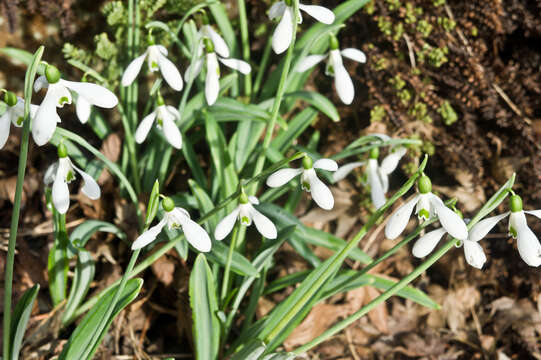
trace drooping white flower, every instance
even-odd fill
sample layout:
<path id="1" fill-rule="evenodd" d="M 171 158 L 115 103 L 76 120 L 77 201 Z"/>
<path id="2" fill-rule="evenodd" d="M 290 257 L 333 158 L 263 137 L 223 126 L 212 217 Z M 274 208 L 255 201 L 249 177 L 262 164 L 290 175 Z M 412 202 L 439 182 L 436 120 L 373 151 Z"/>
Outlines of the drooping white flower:
<path id="1" fill-rule="evenodd" d="M 174 90 L 179 91 L 183 89 L 183 81 L 180 72 L 176 67 L 167 57 L 168 51 L 163 45 L 150 45 L 144 53 L 132 61 L 125 70 L 121 82 L 122 86 L 129 86 L 135 79 L 139 73 L 146 57 L 147 59 L 148 69 L 152 72 L 160 71 L 165 80 Z"/>
<path id="2" fill-rule="evenodd" d="M 407 225 L 414 207 L 416 207 L 416 213 L 420 219 L 427 220 L 431 218 L 437 217 L 443 228 L 452 236 L 458 239 L 466 239 L 468 236 L 468 231 L 466 225 L 460 216 L 446 206 L 441 199 L 431 192 L 431 181 L 426 175 L 422 175 L 418 181 L 419 194 L 396 210 L 391 216 L 385 228 L 385 236 L 391 240 L 396 238 L 403 232 Z"/>
<path id="3" fill-rule="evenodd" d="M 157 128 L 161 131 L 168 142 L 177 149 L 182 148 L 182 136 L 178 127 L 177 127 L 176 123 L 180 118 L 180 113 L 175 107 L 166 105 L 161 95 L 158 95 L 157 104 L 157 108 L 143 119 L 136 130 L 135 137 L 136 142 L 140 144 L 145 140 L 155 120 Z"/>
<path id="4" fill-rule="evenodd" d="M 99 198 L 101 194 L 100 188 L 94 178 L 74 165 L 69 158 L 67 152 L 67 147 L 63 144 L 58 145 L 58 152 L 59 160 L 50 166 L 47 170 L 44 177 L 44 182 L 46 185 L 53 184 L 52 189 L 52 202 L 57 211 L 62 214 L 66 213 L 69 207 L 70 197 L 68 184 L 75 179 L 76 171 L 80 174 L 84 183 L 81 191 L 92 200 L 95 200 Z"/>
<path id="5" fill-rule="evenodd" d="M 143 233 L 136 239 L 132 245 L 131 249 L 134 250 L 140 249 L 154 241 L 165 225 L 167 225 L 170 231 L 181 228 L 188 242 L 197 250 L 203 252 L 210 252 L 212 245 L 211 240 L 207 232 L 197 223 L 190 219 L 190 215 L 184 208 L 176 207 L 172 199 L 166 197 L 162 202 L 162 206 L 165 212 L 163 217 L 160 222 Z"/>
<path id="6" fill-rule="evenodd" d="M 204 38 L 203 41 L 205 46 L 206 52 L 205 56 L 195 61 L 193 65 L 190 65 L 186 71 L 185 78 L 190 79 L 197 77 L 201 71 L 204 65 L 206 65 L 205 95 L 208 105 L 213 105 L 218 98 L 220 86 L 219 84 L 220 74 L 219 62 L 220 62 L 230 68 L 238 71 L 245 75 L 251 72 L 251 67 L 247 62 L 237 59 L 219 57 L 214 50 L 214 46 L 212 42 L 209 38 Z"/>
<path id="7" fill-rule="evenodd" d="M 471 231 L 465 239 L 457 239 L 461 242 L 456 246 L 463 246 L 465 259 L 468 264 L 478 269 L 482 268 L 487 259 L 483 249 L 479 243 L 478 243 L 480 239 L 474 240 L 471 236 Z M 442 238 L 448 232 L 443 228 L 439 228 L 429 232 L 419 238 L 415 243 L 412 250 L 413 256 L 420 258 L 424 257 L 431 253 Z"/>
<path id="8" fill-rule="evenodd" d="M 382 164 L 378 164 L 379 149 L 376 147 L 371 150 L 367 168 L 367 175 L 368 181 L 371 191 L 371 198 L 374 205 L 377 209 L 384 205 L 386 201 L 385 193 L 388 191 L 389 181 L 389 176 L 396 168 L 400 160 L 405 154 L 407 150 L 403 147 L 398 147 L 383 159 Z M 334 182 L 342 180 L 354 169 L 364 165 L 367 162 L 354 162 L 341 166 L 333 175 Z"/>
<path id="9" fill-rule="evenodd" d="M 24 100 L 11 92 L 6 92 L 4 100 L 7 105 L 5 113 L 0 116 L 0 149 L 2 149 L 6 143 L 10 133 L 10 123 L 17 127 L 21 127 L 23 125 L 24 115 Z M 33 119 L 37 110 L 39 106 L 31 104 L 30 107 L 30 115 Z"/>
<path id="10" fill-rule="evenodd" d="M 47 87 L 47 92 L 41 104 L 37 110 L 33 123 L 32 131 L 33 139 L 38 146 L 41 146 L 48 142 L 52 136 L 60 119 L 56 111 L 57 107 L 62 108 L 66 103 L 71 104 L 72 100 L 71 91 L 75 92 L 78 96 L 79 101 L 84 101 L 89 105 L 93 105 L 104 108 L 112 108 L 118 104 L 118 99 L 114 93 L 102 86 L 86 82 L 74 82 L 61 79 L 60 74 L 57 68 L 51 65 L 47 65 L 45 69 L 45 75 L 37 78 L 34 84 L 34 91 L 38 91 L 43 88 Z"/>
<path id="11" fill-rule="evenodd" d="M 286 0 L 284 1 L 279 1 L 273 4 L 270 9 L 268 15 L 271 20 L 281 17 L 281 19 L 272 36 L 272 47 L 276 54 L 280 54 L 287 50 L 291 43 L 293 34 L 294 27 L 293 23 L 294 19 L 294 7 L 292 2 L 297 0 Z M 299 3 L 299 10 L 296 16 L 296 19 L 299 24 L 302 23 L 302 17 L 300 10 L 305 12 L 320 22 L 327 24 L 331 24 L 335 21 L 335 16 L 333 12 L 325 7 L 313 5 L 306 5 Z"/>
<path id="12" fill-rule="evenodd" d="M 295 71 L 303 72 L 311 68 L 328 57 L 328 59 L 325 73 L 329 76 L 333 76 L 335 81 L 335 87 L 338 95 L 342 102 L 347 105 L 351 104 L 354 98 L 354 87 L 353 82 L 349 74 L 343 64 L 342 56 L 360 63 L 366 63 L 366 55 L 360 50 L 353 48 L 347 48 L 340 51 L 338 41 L 334 35 L 331 35 L 330 46 L 330 52 L 326 55 L 310 55 L 301 60 L 297 66 Z"/>
<path id="13" fill-rule="evenodd" d="M 334 205 L 334 199 L 330 190 L 317 176 L 315 169 L 321 169 L 334 172 L 338 169 L 338 165 L 334 160 L 328 159 L 319 159 L 314 162 L 310 157 L 306 156 L 302 160 L 303 168 L 287 168 L 281 169 L 275 172 L 268 177 L 266 183 L 270 187 L 277 187 L 282 186 L 297 176 L 301 174 L 301 186 L 303 190 L 311 193 L 313 199 L 317 205 L 326 210 L 331 210 Z"/>
<path id="14" fill-rule="evenodd" d="M 272 221 L 255 209 L 252 205 L 258 205 L 259 203 L 258 199 L 253 196 L 246 196 L 245 194 L 241 194 L 239 201 L 239 205 L 229 214 L 220 221 L 215 230 L 214 237 L 215 235 L 216 240 L 222 240 L 230 233 L 238 219 L 242 225 L 250 226 L 253 221 L 260 234 L 269 239 L 275 239 L 277 236 L 277 230 Z"/>
<path id="15" fill-rule="evenodd" d="M 207 38 L 211 40 L 215 50 L 217 54 L 224 58 L 229 58 L 230 54 L 230 51 L 225 41 L 221 35 L 217 33 L 214 29 L 210 24 L 209 19 L 206 12 L 202 12 L 202 22 L 203 24 L 201 28 L 198 33 L 200 42 L 199 43 L 200 48 L 199 51 L 202 52 L 204 46 L 203 41 L 204 38 Z"/>
<path id="16" fill-rule="evenodd" d="M 533 215 L 541 219 L 541 210 L 523 211 L 522 200 L 517 194 L 510 197 L 510 211 L 504 213 L 496 216 L 484 219 L 471 228 L 470 239 L 477 241 L 485 237 L 492 228 L 500 221 L 509 215 L 510 216 L 508 226 L 509 233 L 512 237 L 517 239 L 517 246 L 519 254 L 526 264 L 533 267 L 537 267 L 541 265 L 541 244 L 539 240 L 532 230 L 528 227 L 525 214 Z"/>

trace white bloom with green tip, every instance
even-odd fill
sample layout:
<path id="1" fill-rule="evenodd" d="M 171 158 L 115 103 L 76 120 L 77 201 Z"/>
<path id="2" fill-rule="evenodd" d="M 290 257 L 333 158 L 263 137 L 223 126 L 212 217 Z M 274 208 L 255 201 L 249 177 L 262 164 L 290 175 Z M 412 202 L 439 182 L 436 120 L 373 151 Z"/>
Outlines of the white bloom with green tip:
<path id="1" fill-rule="evenodd" d="M 183 89 L 183 81 L 180 72 L 172 62 L 167 58 L 168 52 L 164 46 L 151 44 L 142 55 L 134 59 L 128 66 L 124 72 L 121 82 L 122 86 L 128 86 L 135 80 L 141 69 L 145 59 L 147 59 L 148 69 L 152 72 L 160 71 L 165 80 L 174 90 L 179 91 Z"/>
<path id="2" fill-rule="evenodd" d="M 275 239 L 277 236 L 277 230 L 272 221 L 255 209 L 252 205 L 258 205 L 259 203 L 258 199 L 253 196 L 246 196 L 243 192 L 239 199 L 239 205 L 229 214 L 220 221 L 215 230 L 214 237 L 215 235 L 216 240 L 223 240 L 232 230 L 237 220 L 238 219 L 242 225 L 249 226 L 254 222 L 257 229 L 263 237 L 270 239 Z"/>
<path id="3" fill-rule="evenodd" d="M 338 169 L 338 165 L 334 160 L 328 159 L 319 159 L 314 162 L 310 157 L 306 156 L 302 160 L 303 168 L 287 168 L 281 169 L 275 172 L 268 177 L 266 183 L 270 187 L 279 187 L 284 185 L 300 174 L 301 176 L 301 186 L 303 190 L 311 193 L 313 198 L 317 205 L 326 210 L 331 210 L 334 206 L 334 199 L 330 190 L 317 176 L 315 169 L 321 169 L 334 172 Z"/>
<path id="4" fill-rule="evenodd" d="M 60 74 L 57 68 L 51 65 L 46 65 L 45 70 L 45 75 L 38 77 L 34 84 L 34 91 L 38 91 L 43 88 L 47 88 L 47 92 L 41 104 L 37 110 L 34 118 L 32 130 L 33 139 L 39 147 L 47 143 L 53 135 L 60 118 L 56 112 L 56 107 L 60 108 L 66 104 L 71 104 L 72 100 L 71 91 L 75 92 L 80 100 L 84 101 L 88 104 L 87 106 L 93 105 L 104 108 L 112 108 L 118 104 L 118 99 L 114 93 L 102 86 L 96 84 L 84 82 L 74 82 L 61 79 Z"/>
<path id="5" fill-rule="evenodd" d="M 168 142 L 177 149 L 181 149 L 182 145 L 182 136 L 180 131 L 175 122 L 180 119 L 180 113 L 175 107 L 166 105 L 161 95 L 158 95 L 157 104 L 157 108 L 143 119 L 136 130 L 135 137 L 136 142 L 140 144 L 146 139 L 155 120 L 157 129 L 161 131 Z"/>
<path id="6" fill-rule="evenodd" d="M 222 58 L 216 54 L 213 42 L 208 38 L 204 38 L 203 41 L 206 51 L 206 55 L 202 58 L 195 61 L 194 64 L 189 66 L 186 71 L 185 76 L 188 82 L 191 79 L 195 79 L 203 69 L 203 65 L 206 65 L 205 94 L 206 100 L 208 105 L 213 105 L 216 101 L 218 97 L 220 88 L 219 80 L 220 78 L 220 71 L 219 62 L 220 62 L 230 68 L 238 71 L 245 75 L 251 72 L 251 66 L 246 62 L 241 60 L 229 58 Z"/>
<path id="7" fill-rule="evenodd" d="M 525 214 L 533 215 L 541 219 L 541 210 L 523 211 L 522 200 L 517 194 L 510 197 L 510 211 L 482 220 L 471 229 L 470 236 L 471 240 L 478 241 L 485 237 L 496 224 L 507 216 L 510 216 L 508 226 L 509 233 L 512 237 L 517 239 L 517 246 L 519 254 L 526 264 L 533 267 L 537 267 L 541 265 L 541 244 L 539 240 L 532 230 L 528 227 Z"/>
<path id="8" fill-rule="evenodd" d="M 5 113 L 0 116 L 0 150 L 4 147 L 6 143 L 10 133 L 10 123 L 17 127 L 21 127 L 23 125 L 24 115 L 24 100 L 13 93 L 8 91 L 4 96 L 4 100 L 7 105 Z M 39 106 L 31 104 L 30 107 L 30 115 L 33 119 Z"/>
<path id="9" fill-rule="evenodd" d="M 271 20 L 272 20 L 282 17 L 272 36 L 272 47 L 276 54 L 280 54 L 288 49 L 292 41 L 294 26 L 294 11 L 293 0 L 287 0 L 283 1 L 279 1 L 273 4 L 270 9 L 268 15 Z M 320 22 L 327 24 L 332 24 L 335 19 L 334 13 L 330 10 L 322 6 L 299 4 L 299 10 L 296 16 L 296 19 L 299 24 L 302 23 L 302 19 L 301 10 L 305 12 Z"/>
<path id="10" fill-rule="evenodd" d="M 328 57 L 328 59 L 325 73 L 329 76 L 333 76 L 335 80 L 335 88 L 340 99 L 344 104 L 348 105 L 353 102 L 355 92 L 353 82 L 349 74 L 343 64 L 342 56 L 360 63 L 366 63 L 366 55 L 360 50 L 353 48 L 347 48 L 340 51 L 338 41 L 334 35 L 331 35 L 330 46 L 330 52 L 326 55 L 309 55 L 300 61 L 296 68 L 296 72 L 303 72 L 308 70 Z"/>
<path id="11" fill-rule="evenodd" d="M 136 250 L 140 249 L 154 241 L 165 225 L 167 225 L 170 230 L 175 230 L 181 228 L 188 242 L 197 250 L 203 252 L 210 252 L 212 245 L 211 240 L 207 232 L 197 223 L 190 219 L 190 215 L 184 208 L 176 207 L 172 199 L 166 197 L 162 202 L 162 206 L 165 212 L 163 217 L 160 222 L 143 233 L 136 239 L 132 245 L 131 249 Z"/>
<path id="12" fill-rule="evenodd" d="M 367 175 L 368 181 L 371 191 L 371 198 L 374 205 L 377 209 L 384 205 L 386 201 L 385 193 L 388 191 L 389 181 L 389 176 L 397 167 L 400 160 L 406 153 L 406 148 L 402 147 L 398 147 L 383 159 L 382 164 L 378 164 L 379 149 L 376 147 L 371 150 L 367 168 Z M 345 178 L 349 173 L 355 169 L 366 164 L 366 162 L 362 161 L 360 162 L 355 162 L 343 165 L 333 174 L 333 181 L 336 182 Z"/>
<path id="13" fill-rule="evenodd" d="M 101 195 L 101 191 L 99 186 L 92 176 L 88 174 L 74 165 L 69 158 L 67 152 L 67 147 L 63 144 L 58 145 L 58 152 L 59 160 L 50 166 L 47 170 L 44 177 L 44 182 L 46 185 L 53 184 L 52 189 L 52 202 L 57 211 L 62 214 L 66 213 L 69 207 L 70 200 L 70 196 L 68 184 L 75 179 L 76 171 L 80 174 L 83 180 L 84 184 L 81 191 L 92 200 L 98 199 Z"/>
<path id="14" fill-rule="evenodd" d="M 407 225 L 414 208 L 416 206 L 416 213 L 420 220 L 427 220 L 431 218 L 437 217 L 444 229 L 452 236 L 458 239 L 466 239 L 468 236 L 468 231 L 466 225 L 460 216 L 446 206 L 441 199 L 431 192 L 432 187 L 430 179 L 423 174 L 418 181 L 419 194 L 396 210 L 391 216 L 385 228 L 385 236 L 391 240 L 396 238 L 403 232 Z"/>

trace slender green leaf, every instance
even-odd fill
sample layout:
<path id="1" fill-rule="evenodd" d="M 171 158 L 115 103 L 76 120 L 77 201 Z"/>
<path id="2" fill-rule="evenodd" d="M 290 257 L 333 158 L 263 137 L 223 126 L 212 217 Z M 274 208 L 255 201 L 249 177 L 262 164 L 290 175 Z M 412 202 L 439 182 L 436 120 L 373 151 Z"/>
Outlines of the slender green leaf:
<path id="1" fill-rule="evenodd" d="M 234 250 L 231 266 L 231 270 L 236 273 L 243 276 L 248 276 L 259 277 L 258 271 L 252 264 L 248 259 L 238 252 Z M 220 264 L 222 266 L 226 266 L 229 247 L 225 245 L 220 241 L 216 241 L 213 244 L 212 251 L 206 254 L 209 261 Z"/>
<path id="2" fill-rule="evenodd" d="M 312 106 L 320 111 L 330 118 L 335 122 L 339 122 L 340 118 L 338 111 L 332 102 L 328 98 L 317 92 L 309 91 L 296 91 L 294 92 L 286 93 L 284 96 L 289 98 L 303 100 L 310 104 Z"/>
<path id="3" fill-rule="evenodd" d="M 19 359 L 19 354 L 25 331 L 34 303 L 40 288 L 39 284 L 35 284 L 33 287 L 25 291 L 25 292 L 18 302 L 12 314 L 11 322 L 10 341 L 10 359 L 15 360 Z"/>
<path id="4" fill-rule="evenodd" d="M 288 129 L 280 133 L 273 139 L 271 143 L 271 147 L 277 150 L 283 154 L 291 145 L 306 129 L 313 121 L 317 117 L 318 112 L 311 107 L 305 109 L 295 116 L 289 124 Z"/>
<path id="5" fill-rule="evenodd" d="M 148 228 L 157 214 L 159 207 L 159 199 L 160 191 L 159 184 L 158 180 L 156 180 L 153 186 L 149 199 L 145 221 L 145 227 Z"/>
<path id="6" fill-rule="evenodd" d="M 111 233 L 121 239 L 125 241 L 127 238 L 125 233 L 121 229 L 114 225 L 108 222 L 97 220 L 87 220 L 81 224 L 74 229 L 69 236 L 70 244 L 68 248 L 68 257 L 71 258 L 77 253 L 77 249 L 74 248 L 84 247 L 89 239 L 97 232 L 102 232 Z"/>
<path id="7" fill-rule="evenodd" d="M 77 262 L 75 268 L 74 275 L 66 305 L 62 318 L 62 322 L 65 324 L 70 320 L 77 308 L 84 299 L 89 289 L 95 273 L 95 266 L 91 254 L 87 251 L 83 249 L 79 249 L 78 253 Z"/>

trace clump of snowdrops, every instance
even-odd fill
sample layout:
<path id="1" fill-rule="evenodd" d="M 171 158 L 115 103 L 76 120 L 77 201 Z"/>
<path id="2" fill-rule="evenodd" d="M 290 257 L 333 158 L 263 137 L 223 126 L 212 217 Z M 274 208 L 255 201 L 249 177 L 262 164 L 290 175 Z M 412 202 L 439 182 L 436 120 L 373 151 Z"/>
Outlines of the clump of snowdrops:
<path id="1" fill-rule="evenodd" d="M 466 263 L 481 270 L 487 259 L 480 242 L 497 223 L 509 215 L 509 232 L 517 241 L 518 253 L 529 266 L 541 265 L 541 244 L 527 225 L 526 214 L 541 218 L 541 210 L 524 210 L 520 196 L 513 192 L 514 175 L 469 220 L 463 218 L 455 199 L 446 200 L 433 193 L 431 180 L 424 171 L 428 158 L 422 158 L 415 173 L 398 189 L 390 189 L 389 178 L 411 146 L 420 146 L 420 140 L 391 138 L 383 134 L 369 134 L 354 141 L 341 152 L 326 158 L 317 153 L 319 134 L 315 134 L 304 148 L 297 140 L 321 114 L 339 122 L 340 116 L 333 103 L 318 92 L 302 90 L 309 71 L 325 59 L 325 75 L 332 76 L 339 100 L 351 105 L 356 90 L 343 59 L 364 63 L 367 57 L 358 49 L 340 47 L 339 34 L 344 22 L 367 2 L 350 0 L 333 9 L 287 0 L 274 3 L 267 13 L 276 24 L 258 64 L 251 59 L 248 22 L 244 0 L 238 0 L 239 29 L 234 29 L 222 3 L 215 1 L 202 2 L 188 11 L 174 30 L 159 20 L 140 25 L 137 1 L 130 0 L 126 52 L 130 56 L 117 89 L 107 89 L 99 72 L 81 63 L 74 63 L 83 71 L 82 80 L 66 79 L 55 65 L 43 62 L 44 47 L 32 54 L 8 47 L 1 51 L 28 64 L 22 98 L 16 95 L 17 90 L 2 90 L 6 110 L 0 118 L 2 148 L 6 142 L 11 125 L 23 128 L 17 181 L 6 267 L 4 304 L 3 359 L 18 359 L 26 326 L 40 286 L 29 288 L 14 307 L 11 303 L 15 244 L 30 135 L 37 146 L 57 146 L 57 155 L 44 175 L 47 206 L 54 216 L 54 242 L 47 259 L 51 302 L 62 311 L 62 327 L 78 322 L 58 358 L 63 359 L 91 359 L 116 316 L 138 296 L 144 281 L 137 276 L 172 248 L 182 259 L 194 259 L 189 283 L 194 349 L 197 359 L 292 359 L 332 336 L 394 294 L 435 309 L 439 306 L 423 292 L 408 285 L 454 246 L 463 247 Z M 301 224 L 293 214 L 301 198 L 308 197 L 324 210 L 334 209 L 332 185 L 362 166 L 375 211 L 354 238 L 346 240 Z M 138 210 L 139 236 L 131 240 L 120 228 L 99 219 L 87 220 L 68 234 L 65 215 L 70 211 L 70 196 L 80 178 L 81 192 L 92 200 L 102 195 L 97 179 L 105 167 L 117 178 L 119 190 L 138 208 L 138 200 L 147 199 L 145 215 Z M 290 353 L 280 352 L 280 345 L 315 305 L 332 295 L 361 286 L 374 286 L 383 290 L 381 295 L 319 336 Z M 121 278 L 103 291 L 87 296 L 95 271 L 92 255 L 84 247 L 89 238 L 98 231 L 112 232 L 132 249 L 131 258 Z M 110 161 L 80 135 L 64 129 L 56 108 L 74 105 L 78 119 L 102 139 L 111 131 L 105 119 L 114 110 L 120 115 L 124 132 L 124 154 L 119 165 Z M 425 260 L 408 275 L 396 283 L 367 272 L 414 239 L 412 254 Z M 389 216 L 384 236 L 396 240 L 405 230 L 414 211 L 420 223 L 378 259 L 373 259 L 359 249 L 358 244 L 383 217 Z M 311 270 L 268 283 L 267 274 L 274 264 L 273 255 L 287 241 L 311 266 Z M 189 170 L 189 192 L 163 191 L 160 186 L 170 174 L 176 159 L 183 159 Z M 262 295 L 294 284 L 295 290 L 265 317 L 255 320 L 256 303 Z M 326 247 L 335 253 L 327 259 L 320 259 L 311 251 L 310 244 Z M 365 265 L 361 270 L 346 270 L 343 265 L 347 257 Z M 507 213 L 486 217 L 509 196 Z M 169 48 L 157 43 L 153 34 L 161 32 L 172 40 Z M 68 282 L 69 263 L 75 258 L 74 277 Z M 149 100 L 141 113 L 136 103 L 146 96 Z M 40 104 L 32 104 L 34 92 L 44 94 Z M 209 168 L 203 169 L 199 157 L 208 155 Z M 301 22 L 306 15 L 315 19 L 310 27 Z M 307 105 L 300 111 L 294 105 L 299 99 Z M 82 150 L 98 158 L 88 161 Z M 404 199 L 412 188 L 414 195 Z"/>

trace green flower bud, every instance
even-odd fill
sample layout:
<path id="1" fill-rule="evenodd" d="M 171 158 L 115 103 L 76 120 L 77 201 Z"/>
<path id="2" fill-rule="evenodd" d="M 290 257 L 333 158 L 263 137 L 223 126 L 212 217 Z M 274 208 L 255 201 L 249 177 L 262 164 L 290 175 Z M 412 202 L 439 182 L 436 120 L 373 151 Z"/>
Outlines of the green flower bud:
<path id="1" fill-rule="evenodd" d="M 161 106 L 165 104 L 164 100 L 161 94 L 161 93 L 158 92 L 156 102 L 157 106 Z"/>
<path id="2" fill-rule="evenodd" d="M 370 159 L 378 159 L 379 155 L 379 148 L 377 147 L 370 149 Z"/>
<path id="3" fill-rule="evenodd" d="M 304 156 L 303 160 L 302 161 L 303 168 L 307 170 L 312 168 L 313 166 L 313 160 L 308 156 Z"/>
<path id="4" fill-rule="evenodd" d="M 418 183 L 418 187 L 419 191 L 421 194 L 425 194 L 431 192 L 432 188 L 431 181 L 429 177 L 425 175 L 423 175 L 419 178 Z"/>
<path id="5" fill-rule="evenodd" d="M 330 50 L 335 50 L 339 49 L 339 43 L 335 35 L 331 34 L 330 36 L 329 43 Z"/>
<path id="6" fill-rule="evenodd" d="M 7 105 L 11 107 L 15 106 L 17 102 L 17 97 L 14 92 L 8 91 L 7 91 L 4 96 L 4 100 Z"/>
<path id="7" fill-rule="evenodd" d="M 154 37 L 151 32 L 151 30 L 147 35 L 147 41 L 149 46 L 155 45 L 155 41 Z"/>
<path id="8" fill-rule="evenodd" d="M 202 17 L 202 21 L 203 25 L 208 25 L 210 23 L 209 18 L 206 12 L 206 11 L 202 10 L 204 11 L 201 11 Z"/>
<path id="9" fill-rule="evenodd" d="M 290 7 L 293 5 L 293 0 L 285 0 L 285 4 Z"/>
<path id="10" fill-rule="evenodd" d="M 249 203 L 249 199 L 247 195 L 243 192 L 239 197 L 239 201 L 241 204 L 245 204 Z"/>
<path id="11" fill-rule="evenodd" d="M 175 207 L 175 204 L 173 200 L 169 197 L 165 197 L 162 201 L 162 205 L 163 209 L 167 212 L 171 212 Z"/>
<path id="12" fill-rule="evenodd" d="M 214 46 L 212 42 L 209 38 L 205 37 L 203 40 L 204 45 L 207 52 L 208 53 L 213 53 L 214 51 Z"/>
<path id="13" fill-rule="evenodd" d="M 511 205 L 509 205 L 512 212 L 519 212 L 523 210 L 523 205 L 521 197 L 518 195 L 513 195 L 510 197 L 509 204 Z"/>
<path id="14" fill-rule="evenodd" d="M 66 145 L 64 143 L 60 143 L 57 149 L 58 157 L 60 158 L 64 158 L 68 156 L 68 153 Z"/>
<path id="15" fill-rule="evenodd" d="M 47 64 L 45 68 L 45 75 L 48 83 L 52 84 L 57 83 L 60 79 L 61 75 L 59 71 L 55 66 Z"/>

